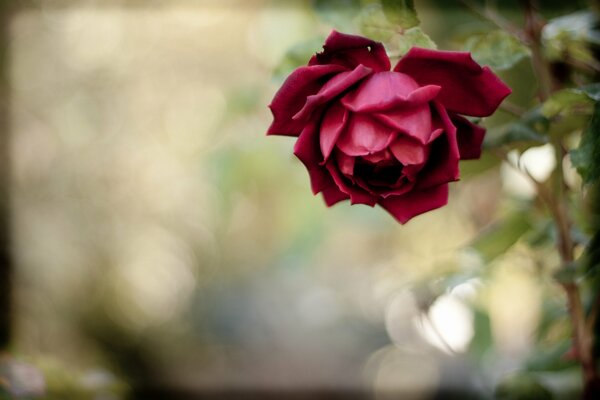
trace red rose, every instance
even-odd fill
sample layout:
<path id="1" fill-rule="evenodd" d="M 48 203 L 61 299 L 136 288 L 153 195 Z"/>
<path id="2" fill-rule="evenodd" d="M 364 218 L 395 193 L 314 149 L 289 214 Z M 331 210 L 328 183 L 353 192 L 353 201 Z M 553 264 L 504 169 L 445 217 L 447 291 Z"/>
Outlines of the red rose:
<path id="1" fill-rule="evenodd" d="M 293 153 L 307 166 L 314 194 L 321 192 L 328 207 L 347 198 L 354 204 L 381 205 L 402 224 L 419 214 L 441 207 L 448 202 L 448 183 L 459 179 L 458 160 L 479 158 L 485 129 L 473 124 L 459 114 L 481 117 L 491 115 L 511 91 L 489 68 L 478 65 L 468 53 L 412 48 L 397 64 L 393 70 L 382 44 L 363 37 L 343 34 L 333 31 L 325 42 L 324 51 L 313 56 L 307 66 L 298 68 L 287 78 L 270 105 L 274 120 L 268 130 L 267 135 L 298 136 Z"/>

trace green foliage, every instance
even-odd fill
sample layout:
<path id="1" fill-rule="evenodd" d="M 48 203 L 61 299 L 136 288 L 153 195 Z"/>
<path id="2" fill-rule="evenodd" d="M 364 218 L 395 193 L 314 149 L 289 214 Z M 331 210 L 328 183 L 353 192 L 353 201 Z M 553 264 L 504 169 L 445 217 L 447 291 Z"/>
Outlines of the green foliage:
<path id="1" fill-rule="evenodd" d="M 571 115 L 574 113 L 583 114 L 590 114 L 593 102 L 589 95 L 582 90 L 574 89 L 565 89 L 554 93 L 542 104 L 541 112 L 545 117 L 549 119 Z"/>
<path id="2" fill-rule="evenodd" d="M 363 9 L 357 18 L 357 24 L 361 33 L 362 34 L 374 40 L 385 42 L 391 39 L 399 31 L 398 27 L 388 20 L 381 4 L 375 3 L 367 6 Z"/>
<path id="3" fill-rule="evenodd" d="M 529 49 L 512 35 L 502 30 L 495 30 L 472 35 L 467 38 L 464 44 L 464 49 L 472 53 L 473 58 L 479 63 L 483 65 L 488 65 L 497 70 L 503 70 L 508 69 L 530 54 Z"/>
<path id="4" fill-rule="evenodd" d="M 552 393 L 545 387 L 541 383 L 534 375 L 522 372 L 520 373 L 516 373 L 507 377 L 497 386 L 494 398 L 496 399 L 517 400 L 549 400 L 553 398 Z"/>
<path id="5" fill-rule="evenodd" d="M 407 29 L 417 27 L 420 23 L 412 0 L 381 0 L 384 12 L 388 20 L 395 25 L 403 29 Z"/>
<path id="6" fill-rule="evenodd" d="M 325 22 L 342 31 L 349 32 L 353 32 L 353 20 L 358 16 L 361 11 L 361 0 L 314 0 L 313 4 L 313 8 L 319 17 Z"/>
<path id="7" fill-rule="evenodd" d="M 570 152 L 571 161 L 583 179 L 584 183 L 590 183 L 600 180 L 600 102 L 596 102 L 593 115 L 589 125 L 582 135 L 581 141 L 578 147 Z"/>
<path id="8" fill-rule="evenodd" d="M 544 27 L 543 34 L 543 42 L 546 55 L 550 60 L 561 61 L 566 59 L 584 63 L 592 64 L 597 63 L 594 56 L 593 51 L 594 47 L 600 46 L 600 33 L 596 28 L 598 21 L 598 17 L 592 11 L 582 11 L 560 17 L 552 20 Z"/>
<path id="9" fill-rule="evenodd" d="M 393 47 L 397 50 L 398 55 L 402 55 L 407 53 L 412 47 L 418 47 L 432 49 L 437 49 L 437 46 L 433 40 L 418 27 L 417 27 L 406 30 L 402 33 L 397 35 L 393 37 L 392 42 Z"/>
<path id="10" fill-rule="evenodd" d="M 545 144 L 548 140 L 547 135 L 550 125 L 550 121 L 544 116 L 540 107 L 536 107 L 523 115 L 519 120 L 502 125 L 488 130 L 484 142 L 484 148 L 492 148 L 507 145 L 529 145 L 531 146 Z"/>
<path id="11" fill-rule="evenodd" d="M 513 212 L 487 229 L 479 236 L 475 240 L 471 245 L 481 256 L 485 262 L 490 262 L 508 250 L 527 232 L 532 228 L 532 224 L 530 220 L 530 214 L 528 210 L 518 210 Z"/>

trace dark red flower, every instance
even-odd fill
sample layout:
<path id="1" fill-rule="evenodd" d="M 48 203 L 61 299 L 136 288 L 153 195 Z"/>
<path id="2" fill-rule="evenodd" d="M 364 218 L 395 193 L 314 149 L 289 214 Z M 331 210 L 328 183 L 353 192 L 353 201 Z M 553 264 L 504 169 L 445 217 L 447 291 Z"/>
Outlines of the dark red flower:
<path id="1" fill-rule="evenodd" d="M 458 160 L 479 158 L 485 130 L 458 114 L 480 117 L 491 115 L 511 90 L 489 68 L 478 65 L 468 53 L 412 48 L 390 72 L 391 65 L 382 44 L 363 37 L 343 34 L 333 31 L 327 39 L 322 52 L 312 57 L 307 66 L 298 68 L 287 78 L 270 105 L 274 119 L 266 134 L 298 137 L 293 152 L 308 168 L 313 192 L 322 193 L 328 207 L 347 198 L 354 204 L 381 205 L 402 224 L 417 215 L 446 205 L 448 197 L 448 183 L 459 179 Z"/>

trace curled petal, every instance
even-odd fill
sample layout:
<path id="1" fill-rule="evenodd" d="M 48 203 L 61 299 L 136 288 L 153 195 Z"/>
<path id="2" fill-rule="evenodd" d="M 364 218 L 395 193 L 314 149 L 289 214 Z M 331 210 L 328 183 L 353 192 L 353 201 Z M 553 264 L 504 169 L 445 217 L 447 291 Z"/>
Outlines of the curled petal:
<path id="1" fill-rule="evenodd" d="M 416 140 L 404 135 L 400 135 L 390 144 L 390 149 L 395 158 L 405 166 L 410 165 L 423 165 L 427 159 L 430 149 Z"/>
<path id="2" fill-rule="evenodd" d="M 359 85 L 357 89 L 344 96 L 342 100 L 343 105 L 350 110 L 356 112 L 380 112 L 401 107 L 412 107 L 429 102 L 437 96 L 441 88 L 435 85 L 429 85 L 420 87 L 414 79 L 407 75 L 400 73 L 387 71 L 376 73 L 367 78 Z"/>
<path id="3" fill-rule="evenodd" d="M 413 47 L 395 66 L 394 71 L 402 72 L 411 76 L 421 85 L 438 85 L 442 88 L 437 99 L 450 111 L 473 116 L 487 116 L 493 113 L 505 97 L 511 93 L 511 89 L 507 86 L 487 67 L 482 67 L 474 61 L 469 52 L 440 51 Z"/>
<path id="4" fill-rule="evenodd" d="M 304 126 L 304 122 L 293 120 L 293 116 L 304 106 L 308 96 L 317 93 L 322 86 L 335 74 L 347 70 L 343 67 L 338 65 L 317 65 L 309 67 L 301 67 L 295 70 L 285 81 L 274 97 L 269 107 L 270 108 L 274 118 L 273 122 L 267 131 L 267 135 L 275 135 L 298 136 Z"/>
<path id="5" fill-rule="evenodd" d="M 387 125 L 408 135 L 416 139 L 422 144 L 426 144 L 431 141 L 432 129 L 431 113 L 429 104 L 424 104 L 414 107 L 388 111 L 384 113 L 373 114 L 373 117 Z"/>
<path id="6" fill-rule="evenodd" d="M 327 161 L 336 143 L 347 123 L 348 115 L 348 111 L 338 103 L 334 103 L 326 112 L 320 127 L 320 148 L 324 161 Z"/>
<path id="7" fill-rule="evenodd" d="M 389 161 L 393 159 L 393 156 L 389 149 L 384 149 L 382 151 L 367 155 L 361 157 L 365 160 L 372 163 L 379 163 L 383 161 Z"/>
<path id="8" fill-rule="evenodd" d="M 377 203 L 376 197 L 375 197 L 364 190 L 346 181 L 339 171 L 337 166 L 330 160 L 326 165 L 326 167 L 337 186 L 338 186 L 339 190 L 349 195 L 352 204 L 364 204 L 368 205 L 372 207 Z"/>
<path id="9" fill-rule="evenodd" d="M 444 108 L 438 103 L 434 101 L 432 109 L 434 116 L 434 126 L 442 128 L 444 132 L 430 144 L 431 148 L 427 163 L 419 173 L 417 180 L 417 188 L 422 189 L 440 185 L 449 182 L 458 180 L 459 176 L 459 169 L 458 165 L 460 157 L 456 135 L 456 128 L 453 124 Z"/>
<path id="10" fill-rule="evenodd" d="M 403 224 L 407 222 L 413 217 L 421 214 L 441 207 L 447 204 L 448 198 L 448 184 L 444 184 L 421 190 L 414 190 L 399 196 L 389 196 L 379 201 L 379 204 L 385 209 L 397 220 Z"/>
<path id="11" fill-rule="evenodd" d="M 362 156 L 378 152 L 386 148 L 396 136 L 394 129 L 380 123 L 366 115 L 360 114 L 355 114 L 350 117 L 346 128 L 336 143 L 338 148 L 349 156 Z"/>
<path id="12" fill-rule="evenodd" d="M 452 122 L 457 127 L 457 137 L 460 155 L 461 160 L 480 159 L 482 145 L 486 131 L 486 129 L 472 123 L 464 117 L 454 114 L 456 115 L 451 115 Z"/>
<path id="13" fill-rule="evenodd" d="M 315 94 L 307 97 L 305 105 L 297 114 L 293 116 L 293 120 L 305 121 L 310 118 L 311 115 L 315 109 L 328 103 L 337 96 L 357 83 L 367 76 L 372 73 L 372 70 L 362 65 L 358 65 L 354 70 L 342 72 L 334 76 Z"/>
<path id="14" fill-rule="evenodd" d="M 354 172 L 356 158 L 349 156 L 342 152 L 337 151 L 335 156 L 339 168 L 342 173 L 351 179 Z"/>
<path id="15" fill-rule="evenodd" d="M 315 65 L 332 64 L 341 65 L 347 68 L 352 69 L 361 64 L 376 71 L 389 71 L 391 66 L 389 59 L 382 44 L 364 37 L 340 33 L 334 30 L 328 37 L 323 47 L 323 52 L 317 54 L 311 58 L 309 65 Z"/>

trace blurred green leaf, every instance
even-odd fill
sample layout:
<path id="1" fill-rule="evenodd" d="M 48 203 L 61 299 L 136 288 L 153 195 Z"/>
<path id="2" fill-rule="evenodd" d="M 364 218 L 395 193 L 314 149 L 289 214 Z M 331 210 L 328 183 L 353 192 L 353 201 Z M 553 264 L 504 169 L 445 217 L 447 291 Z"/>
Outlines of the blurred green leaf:
<path id="1" fill-rule="evenodd" d="M 584 93 L 591 99 L 595 101 L 600 101 L 600 83 L 594 83 L 592 84 L 587 85 L 574 89 L 583 92 Z"/>
<path id="2" fill-rule="evenodd" d="M 417 47 L 433 49 L 437 49 L 437 46 L 433 40 L 418 27 L 414 27 L 394 36 L 391 41 L 392 46 L 397 50 L 399 56 L 406 54 L 412 47 Z"/>
<path id="3" fill-rule="evenodd" d="M 390 22 L 402 29 L 407 29 L 415 27 L 420 24 L 415 7 L 412 0 L 382 0 L 382 4 L 385 15 Z"/>
<path id="4" fill-rule="evenodd" d="M 550 126 L 550 121 L 543 115 L 540 107 L 537 107 L 524 114 L 520 120 L 489 129 L 484 140 L 484 148 L 491 148 L 498 147 L 504 145 L 519 144 L 540 145 L 548 142 L 547 134 Z"/>
<path id="5" fill-rule="evenodd" d="M 573 113 L 586 114 L 591 113 L 593 103 L 592 100 L 588 94 L 580 90 L 574 89 L 565 89 L 554 93 L 543 103 L 541 111 L 542 115 L 549 119 L 561 116 L 569 115 Z"/>
<path id="6" fill-rule="evenodd" d="M 361 0 L 313 0 L 313 8 L 320 19 L 338 29 L 342 31 L 349 32 L 354 31 L 354 20 L 359 14 L 361 10 Z"/>
<path id="7" fill-rule="evenodd" d="M 479 159 L 473 160 L 465 160 L 460 162 L 460 167 L 461 179 L 468 179 L 474 177 L 491 169 L 499 165 L 502 161 L 502 159 L 492 152 L 487 151 L 482 153 Z"/>
<path id="8" fill-rule="evenodd" d="M 600 179 L 600 102 L 596 102 L 593 115 L 588 127 L 583 133 L 578 148 L 570 151 L 570 157 L 573 165 L 582 177 L 584 183 L 590 183 Z"/>
<path id="9" fill-rule="evenodd" d="M 357 24 L 361 33 L 374 40 L 386 42 L 391 39 L 399 30 L 397 26 L 396 26 L 388 20 L 381 4 L 375 3 L 363 8 L 357 18 Z"/>
<path id="10" fill-rule="evenodd" d="M 484 355 L 493 348 L 493 338 L 489 314 L 477 308 L 474 311 L 474 318 L 473 322 L 474 334 L 469 346 L 469 353 L 474 356 L 482 359 Z"/>
<path id="11" fill-rule="evenodd" d="M 537 378 L 530 373 L 520 372 L 508 376 L 496 387 L 494 399 L 517 400 L 515 399 L 524 400 L 541 400 L 552 399 L 552 393 L 547 388 L 543 386 Z"/>
<path id="12" fill-rule="evenodd" d="M 483 231 L 474 241 L 471 245 L 481 256 L 485 262 L 490 262 L 500 255 L 504 253 L 511 247 L 527 232 L 533 227 L 530 221 L 530 213 L 525 210 L 520 210 L 512 213 Z"/>
<path id="13" fill-rule="evenodd" d="M 474 59 L 481 64 L 489 66 L 497 70 L 502 70 L 509 69 L 521 60 L 529 55 L 529 49 L 507 32 L 500 30 L 496 30 L 468 36 L 464 44 L 465 50 L 471 52 Z"/>
<path id="14" fill-rule="evenodd" d="M 600 46 L 600 32 L 596 29 L 598 24 L 598 18 L 595 13 L 588 11 L 581 11 L 550 20 L 544 27 L 542 36 L 544 48 L 546 55 L 550 60 L 561 61 L 566 59 L 570 59 L 584 63 L 597 63 L 592 50 L 593 46 Z"/>

